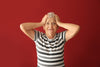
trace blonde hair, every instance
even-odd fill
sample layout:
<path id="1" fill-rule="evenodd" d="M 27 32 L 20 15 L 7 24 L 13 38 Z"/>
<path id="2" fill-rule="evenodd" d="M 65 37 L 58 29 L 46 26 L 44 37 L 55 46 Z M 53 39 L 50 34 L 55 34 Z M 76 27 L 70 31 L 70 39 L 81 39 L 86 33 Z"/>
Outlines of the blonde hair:
<path id="1" fill-rule="evenodd" d="M 47 12 L 48 18 L 55 18 L 55 13 L 53 12 L 49 12 L 48 14 Z M 60 20 L 59 15 L 58 17 L 59 22 Z"/>
<path id="2" fill-rule="evenodd" d="M 54 12 L 50 12 L 46 15 L 48 15 L 48 18 L 54 18 L 55 14 Z"/>

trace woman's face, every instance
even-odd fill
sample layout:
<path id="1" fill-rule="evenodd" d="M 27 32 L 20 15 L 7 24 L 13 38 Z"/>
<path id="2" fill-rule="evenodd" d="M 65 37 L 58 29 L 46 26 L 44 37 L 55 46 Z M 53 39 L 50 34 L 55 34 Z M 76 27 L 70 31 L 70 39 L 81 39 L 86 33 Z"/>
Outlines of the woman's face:
<path id="1" fill-rule="evenodd" d="M 48 18 L 44 26 L 43 27 L 45 31 L 46 34 L 52 36 L 54 36 L 55 35 L 58 28 L 57 24 L 55 20 L 55 18 Z"/>

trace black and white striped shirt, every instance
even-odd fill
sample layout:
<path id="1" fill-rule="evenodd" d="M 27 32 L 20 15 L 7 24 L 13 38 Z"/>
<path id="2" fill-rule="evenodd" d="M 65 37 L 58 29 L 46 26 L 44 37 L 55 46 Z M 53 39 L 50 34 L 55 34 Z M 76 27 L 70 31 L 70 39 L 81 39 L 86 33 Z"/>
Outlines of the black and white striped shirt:
<path id="1" fill-rule="evenodd" d="M 66 31 L 60 32 L 61 33 L 56 33 L 55 37 L 53 39 L 49 39 L 45 34 L 39 31 L 35 30 L 34 29 L 35 33 L 35 35 L 34 39 L 35 37 L 34 41 L 36 45 L 37 55 L 37 66 L 40 67 L 65 67 L 64 62 L 64 45 L 66 41 L 65 36 Z"/>

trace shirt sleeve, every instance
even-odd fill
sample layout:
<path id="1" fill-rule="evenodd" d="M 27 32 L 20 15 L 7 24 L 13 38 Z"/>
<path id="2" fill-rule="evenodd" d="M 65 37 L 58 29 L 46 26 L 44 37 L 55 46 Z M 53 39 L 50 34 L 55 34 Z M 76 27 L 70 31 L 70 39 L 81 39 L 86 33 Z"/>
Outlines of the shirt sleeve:
<path id="1" fill-rule="evenodd" d="M 66 40 L 66 34 L 67 30 L 66 30 L 62 32 L 60 32 L 60 38 L 62 38 L 65 42 Z"/>
<path id="2" fill-rule="evenodd" d="M 39 38 L 40 34 L 40 32 L 36 30 L 34 30 L 35 34 L 34 35 L 34 41 L 35 41 Z"/>

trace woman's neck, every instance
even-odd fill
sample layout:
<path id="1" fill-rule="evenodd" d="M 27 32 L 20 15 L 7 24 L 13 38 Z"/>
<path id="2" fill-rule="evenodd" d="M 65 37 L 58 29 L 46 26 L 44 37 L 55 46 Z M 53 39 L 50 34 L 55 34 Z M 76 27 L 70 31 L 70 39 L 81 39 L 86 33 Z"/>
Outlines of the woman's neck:
<path id="1" fill-rule="evenodd" d="M 53 35 L 46 34 L 46 35 L 49 39 L 53 39 L 55 36 L 55 34 Z"/>

